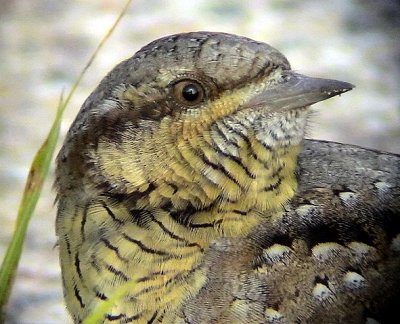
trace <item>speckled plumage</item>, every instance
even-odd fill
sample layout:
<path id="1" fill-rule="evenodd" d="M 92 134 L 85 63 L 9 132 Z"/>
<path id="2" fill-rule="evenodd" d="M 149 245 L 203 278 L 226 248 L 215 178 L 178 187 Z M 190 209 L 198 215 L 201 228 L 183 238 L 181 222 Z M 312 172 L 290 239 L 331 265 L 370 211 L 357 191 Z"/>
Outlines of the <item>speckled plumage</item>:
<path id="1" fill-rule="evenodd" d="M 75 322 L 81 322 L 97 307 L 117 294 L 121 297 L 106 310 L 104 322 L 227 323 L 358 322 L 368 318 L 385 319 L 391 301 L 398 295 L 399 246 L 399 157 L 334 143 L 308 142 L 300 155 L 308 114 L 309 105 L 350 90 L 352 85 L 340 81 L 309 78 L 293 72 L 284 56 L 268 45 L 242 37 L 220 33 L 199 32 L 169 36 L 151 43 L 110 72 L 85 102 L 69 132 L 57 161 L 58 216 L 56 225 L 67 306 Z"/>

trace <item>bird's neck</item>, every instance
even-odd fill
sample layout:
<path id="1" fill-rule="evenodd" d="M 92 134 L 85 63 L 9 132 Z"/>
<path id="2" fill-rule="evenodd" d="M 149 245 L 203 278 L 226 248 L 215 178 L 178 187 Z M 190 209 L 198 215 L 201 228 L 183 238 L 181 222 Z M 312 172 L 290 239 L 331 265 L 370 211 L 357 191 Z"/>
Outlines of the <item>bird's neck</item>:
<path id="1" fill-rule="evenodd" d="M 294 194 L 297 186 L 295 175 L 296 162 L 300 145 L 272 147 L 264 144 L 251 132 L 243 133 L 226 130 L 211 129 L 202 135 L 191 138 L 180 138 L 174 143 L 168 144 L 168 154 L 163 161 L 146 160 L 143 164 L 151 166 L 148 176 L 157 180 L 141 186 L 138 190 L 127 195 L 122 195 L 120 203 L 111 202 L 97 206 L 87 212 L 86 229 L 90 232 L 89 226 L 93 223 L 93 233 L 103 226 L 110 228 L 117 226 L 118 230 L 109 232 L 110 236 L 104 245 L 98 245 L 99 251 L 94 252 L 98 264 L 113 264 L 110 275 L 123 273 L 122 280 L 128 281 L 129 289 L 126 299 L 131 301 L 132 314 L 140 313 L 148 314 L 149 318 L 154 314 L 162 314 L 164 322 L 176 322 L 176 311 L 184 304 L 188 297 L 196 294 L 206 282 L 206 276 L 202 261 L 205 252 L 213 240 L 220 237 L 241 237 L 246 235 L 266 217 L 273 217 Z M 115 293 L 115 287 L 109 281 L 104 283 L 103 291 L 106 297 Z M 112 311 L 116 314 L 125 310 L 117 306 Z M 153 165 L 162 162 L 162 168 Z"/>
<path id="2" fill-rule="evenodd" d="M 297 188 L 295 171 L 300 145 L 270 146 L 257 139 L 257 135 L 250 131 L 244 132 L 236 131 L 225 124 L 217 124 L 202 136 L 180 139 L 171 146 L 169 159 L 165 167 L 157 169 L 156 181 L 155 186 L 149 195 L 142 198 L 138 201 L 139 207 L 153 206 L 155 208 L 162 208 L 170 214 L 174 221 L 191 229 L 209 229 L 209 235 L 210 239 L 221 236 L 241 236 L 246 234 L 265 217 L 270 217 L 282 209 L 283 204 L 293 197 Z"/>

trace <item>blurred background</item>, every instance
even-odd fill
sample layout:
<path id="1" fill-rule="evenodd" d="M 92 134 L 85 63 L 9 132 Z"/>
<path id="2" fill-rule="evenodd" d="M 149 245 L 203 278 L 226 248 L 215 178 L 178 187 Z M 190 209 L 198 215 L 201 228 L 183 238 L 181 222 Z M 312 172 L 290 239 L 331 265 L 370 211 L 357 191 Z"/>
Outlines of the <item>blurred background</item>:
<path id="1" fill-rule="evenodd" d="M 387 0 L 277 1 L 269 0 L 238 1 L 135 0 L 127 14 L 86 75 L 65 115 L 61 130 L 64 135 L 84 100 L 107 72 L 120 61 L 130 56 L 147 43 L 166 34 L 200 30 L 221 31 L 238 34 L 269 43 L 284 53 L 298 72 L 314 76 L 332 78 L 350 82 L 358 86 L 352 92 L 315 105 L 315 113 L 309 129 L 309 137 L 355 144 L 376 149 L 400 153 L 400 6 L 397 0 Z M 0 0 L 0 159 L 0 233 L 0 261 L 13 231 L 19 201 L 31 160 L 47 133 L 53 120 L 61 91 L 69 89 L 97 45 L 123 7 L 125 1 L 101 0 L 72 1 L 68 0 Z M 68 323 L 69 319 L 64 309 L 54 226 L 56 208 L 52 205 L 55 197 L 52 188 L 53 167 L 29 230 L 14 289 L 9 303 L 7 323 Z"/>

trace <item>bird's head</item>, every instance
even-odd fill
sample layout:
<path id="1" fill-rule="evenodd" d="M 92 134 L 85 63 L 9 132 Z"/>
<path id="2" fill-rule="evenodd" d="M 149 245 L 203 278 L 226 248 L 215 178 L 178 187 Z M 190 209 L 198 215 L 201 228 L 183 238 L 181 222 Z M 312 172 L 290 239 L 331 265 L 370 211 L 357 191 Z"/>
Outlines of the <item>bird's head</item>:
<path id="1" fill-rule="evenodd" d="M 273 151 L 282 147 L 298 146 L 303 138 L 308 108 L 312 104 L 350 90 L 352 85 L 345 82 L 307 77 L 293 72 L 287 59 L 271 46 L 242 37 L 223 33 L 197 32 L 170 36 L 154 41 L 114 68 L 85 102 L 67 137 L 66 142 L 58 158 L 59 192 L 88 186 L 98 192 L 128 193 L 154 182 L 165 180 L 171 169 L 186 181 L 195 180 L 195 172 L 207 174 L 207 168 L 197 161 L 196 154 L 200 151 L 215 168 L 213 149 L 225 156 L 243 159 L 242 140 L 251 146 L 254 141 Z M 191 167 L 184 171 L 186 163 Z"/>

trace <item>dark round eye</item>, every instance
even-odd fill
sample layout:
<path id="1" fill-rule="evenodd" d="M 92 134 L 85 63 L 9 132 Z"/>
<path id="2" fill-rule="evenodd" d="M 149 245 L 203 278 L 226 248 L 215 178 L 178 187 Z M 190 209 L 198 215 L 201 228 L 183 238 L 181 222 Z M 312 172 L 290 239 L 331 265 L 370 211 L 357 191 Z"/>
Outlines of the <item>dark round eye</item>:
<path id="1" fill-rule="evenodd" d="M 189 85 L 184 86 L 182 90 L 182 95 L 184 99 L 191 102 L 195 101 L 199 98 L 200 94 L 200 92 L 197 86 L 198 85 L 191 84 L 187 84 Z"/>
<path id="2" fill-rule="evenodd" d="M 195 105 L 202 101 L 204 97 L 204 90 L 202 86 L 196 81 L 192 80 L 183 80 L 176 83 L 173 88 L 173 92 L 175 97 L 182 103 L 188 105 Z"/>

